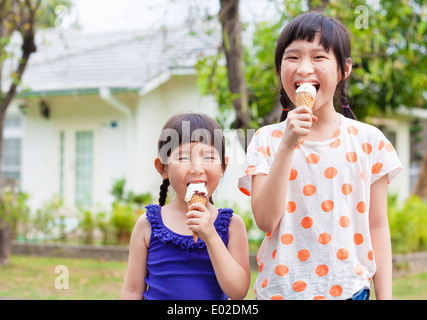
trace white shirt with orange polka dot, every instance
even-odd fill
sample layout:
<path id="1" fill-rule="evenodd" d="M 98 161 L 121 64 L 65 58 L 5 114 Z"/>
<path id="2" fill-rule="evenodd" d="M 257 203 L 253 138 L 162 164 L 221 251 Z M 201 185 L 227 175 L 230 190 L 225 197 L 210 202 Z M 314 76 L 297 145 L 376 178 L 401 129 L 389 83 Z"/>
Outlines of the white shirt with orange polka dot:
<path id="1" fill-rule="evenodd" d="M 390 182 L 400 170 L 402 166 L 392 145 L 378 128 L 341 116 L 341 126 L 331 139 L 321 142 L 303 141 L 294 154 L 289 181 L 286 209 L 279 224 L 271 234 L 267 234 L 257 255 L 260 273 L 256 280 L 254 287 L 257 299 L 347 299 L 362 288 L 370 288 L 370 282 L 376 270 L 376 266 L 369 231 L 370 186 L 387 173 Z M 283 135 L 286 122 L 265 126 L 257 131 L 248 147 L 245 166 L 245 174 L 239 180 L 239 189 L 249 196 L 251 192 L 252 175 L 268 174 Z"/>

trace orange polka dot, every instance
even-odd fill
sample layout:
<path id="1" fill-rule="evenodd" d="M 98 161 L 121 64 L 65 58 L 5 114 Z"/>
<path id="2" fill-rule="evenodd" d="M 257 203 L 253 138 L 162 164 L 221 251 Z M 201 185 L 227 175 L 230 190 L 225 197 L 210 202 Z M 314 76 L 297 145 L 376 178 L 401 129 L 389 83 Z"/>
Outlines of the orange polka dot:
<path id="1" fill-rule="evenodd" d="M 386 151 L 390 152 L 394 151 L 394 148 L 392 144 L 391 143 L 387 143 L 385 147 Z"/>
<path id="2" fill-rule="evenodd" d="M 273 130 L 271 134 L 271 136 L 277 138 L 281 138 L 283 135 L 283 131 L 277 130 Z"/>
<path id="3" fill-rule="evenodd" d="M 244 194 L 248 196 L 250 196 L 250 192 L 246 189 L 242 187 L 238 189 Z"/>
<path id="4" fill-rule="evenodd" d="M 296 206 L 295 202 L 291 201 L 288 201 L 287 204 L 287 210 L 290 214 L 291 213 L 295 212 L 296 208 Z"/>
<path id="5" fill-rule="evenodd" d="M 350 225 L 350 221 L 349 217 L 344 215 L 345 216 L 341 216 L 339 220 L 339 223 L 341 227 L 346 228 Z"/>
<path id="6" fill-rule="evenodd" d="M 361 275 L 363 275 L 364 271 L 363 267 L 359 264 L 357 264 L 355 269 L 355 273 L 360 276 Z"/>
<path id="7" fill-rule="evenodd" d="M 256 131 L 254 135 L 256 136 L 260 134 L 262 132 L 262 128 L 260 129 L 259 129 Z"/>
<path id="8" fill-rule="evenodd" d="M 347 152 L 346 157 L 347 161 L 349 161 L 351 163 L 355 163 L 357 160 L 357 154 L 354 152 Z"/>
<path id="9" fill-rule="evenodd" d="M 348 183 L 346 183 L 342 185 L 341 191 L 342 191 L 344 195 L 349 195 L 352 191 L 352 186 Z"/>
<path id="10" fill-rule="evenodd" d="M 352 126 L 351 126 L 347 127 L 347 129 L 348 133 L 353 135 L 357 135 L 359 131 L 356 127 Z"/>
<path id="11" fill-rule="evenodd" d="M 369 143 L 363 143 L 362 145 L 362 149 L 365 153 L 369 155 L 372 151 L 372 145 Z"/>
<path id="12" fill-rule="evenodd" d="M 273 295 L 271 298 L 271 300 L 284 300 L 282 296 L 280 295 Z"/>
<path id="13" fill-rule="evenodd" d="M 336 139 L 328 145 L 332 148 L 336 148 L 340 146 L 341 144 L 341 140 L 338 138 Z"/>
<path id="14" fill-rule="evenodd" d="M 363 242 L 363 238 L 362 234 L 358 233 L 355 233 L 353 239 L 355 244 L 358 245 L 362 244 Z"/>
<path id="15" fill-rule="evenodd" d="M 329 291 L 330 295 L 334 297 L 337 297 L 341 295 L 343 290 L 341 286 L 337 285 L 333 286 L 332 286 Z"/>
<path id="16" fill-rule="evenodd" d="M 289 270 L 287 266 L 285 265 L 278 265 L 275 269 L 275 273 L 279 276 L 285 276 L 288 272 Z"/>
<path id="17" fill-rule="evenodd" d="M 248 167 L 245 171 L 245 173 L 247 176 L 252 175 L 255 173 L 255 166 L 251 165 L 252 166 L 248 166 Z"/>
<path id="18" fill-rule="evenodd" d="M 264 263 L 262 261 L 261 264 L 259 266 L 259 272 L 263 272 L 262 271 L 264 267 Z"/>
<path id="19" fill-rule="evenodd" d="M 305 249 L 303 249 L 299 251 L 297 255 L 299 260 L 301 261 L 305 261 L 310 257 L 310 253 L 309 250 Z"/>
<path id="20" fill-rule="evenodd" d="M 374 255 L 372 250 L 371 249 L 368 253 L 368 259 L 371 261 L 373 261 Z"/>
<path id="21" fill-rule="evenodd" d="M 301 224 L 303 228 L 308 229 L 312 226 L 313 222 L 313 219 L 310 217 L 306 217 L 302 219 Z"/>
<path id="22" fill-rule="evenodd" d="M 331 240 L 331 235 L 329 233 L 325 232 L 325 233 L 320 234 L 318 239 L 319 243 L 323 244 L 324 245 L 328 244 Z"/>
<path id="23" fill-rule="evenodd" d="M 305 282 L 301 280 L 297 280 L 299 281 L 295 281 L 292 286 L 294 291 L 299 292 L 301 292 L 305 290 L 306 286 L 307 286 Z"/>
<path id="24" fill-rule="evenodd" d="M 286 233 L 281 236 L 281 240 L 282 244 L 287 245 L 291 244 L 293 241 L 293 237 L 290 233 Z"/>
<path id="25" fill-rule="evenodd" d="M 316 267 L 315 271 L 316 275 L 320 276 L 324 276 L 328 274 L 329 270 L 327 266 L 325 265 L 320 265 Z"/>
<path id="26" fill-rule="evenodd" d="M 326 298 L 324 296 L 320 295 L 316 296 L 312 299 L 315 300 L 326 300 Z"/>
<path id="27" fill-rule="evenodd" d="M 337 173 L 337 169 L 334 167 L 331 167 L 327 168 L 324 172 L 324 176 L 328 179 L 334 179 L 332 178 L 336 177 Z"/>
<path id="28" fill-rule="evenodd" d="M 312 196 L 316 191 L 316 187 L 314 185 L 308 184 L 309 185 L 305 185 L 303 189 L 303 194 L 307 196 Z"/>
<path id="29" fill-rule="evenodd" d="M 265 146 L 261 146 L 256 150 L 260 153 L 265 157 L 270 157 L 271 155 L 270 153 L 270 149 L 267 145 L 267 148 L 263 147 Z"/>
<path id="30" fill-rule="evenodd" d="M 372 167 L 372 174 L 376 174 L 380 173 L 383 167 L 383 164 L 380 162 L 375 163 Z"/>
<path id="31" fill-rule="evenodd" d="M 291 169 L 289 180 L 292 181 L 293 181 L 297 178 L 298 174 L 297 170 L 293 169 Z"/>
<path id="32" fill-rule="evenodd" d="M 340 135 L 341 131 L 339 128 L 337 130 L 332 137 L 332 138 L 336 138 Z"/>
<path id="33" fill-rule="evenodd" d="M 331 212 L 329 211 L 333 210 L 334 206 L 334 202 L 331 200 L 326 200 L 322 202 L 321 206 L 322 210 L 326 212 Z"/>
<path id="34" fill-rule="evenodd" d="M 346 260 L 349 256 L 349 251 L 347 249 L 343 248 L 342 248 L 337 251 L 337 258 L 340 260 Z"/>
<path id="35" fill-rule="evenodd" d="M 308 155 L 306 159 L 309 164 L 317 164 L 320 160 L 320 156 L 317 154 L 313 153 L 309 155 Z"/>
<path id="36" fill-rule="evenodd" d="M 268 278 L 264 279 L 261 285 L 262 288 L 265 288 L 267 286 L 268 282 Z"/>
<path id="37" fill-rule="evenodd" d="M 367 206 L 365 202 L 364 201 L 360 201 L 357 205 L 356 208 L 359 213 L 365 213 L 367 209 Z"/>

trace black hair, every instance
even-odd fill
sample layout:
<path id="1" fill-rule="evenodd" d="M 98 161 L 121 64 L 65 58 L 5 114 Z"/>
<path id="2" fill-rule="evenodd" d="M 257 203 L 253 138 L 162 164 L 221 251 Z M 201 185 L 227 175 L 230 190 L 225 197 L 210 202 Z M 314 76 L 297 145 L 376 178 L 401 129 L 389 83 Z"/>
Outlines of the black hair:
<path id="1" fill-rule="evenodd" d="M 348 32 L 345 26 L 340 22 L 319 12 L 307 12 L 296 17 L 287 24 L 280 34 L 276 47 L 275 56 L 275 65 L 280 84 L 280 100 L 283 110 L 280 121 L 284 121 L 287 117 L 288 112 L 293 106 L 281 83 L 280 79 L 281 65 L 285 49 L 295 40 L 305 40 L 310 42 L 314 41 L 316 34 L 320 33 L 320 44 L 328 51 L 332 50 L 336 58 L 341 75 L 341 79 L 337 85 L 335 92 L 335 99 L 340 106 L 338 110 L 345 116 L 352 119 L 356 118 L 354 114 L 349 107 L 349 103 L 346 96 L 347 86 L 347 80 L 345 77 L 345 65 L 347 61 L 351 56 L 351 46 Z"/>
<path id="2" fill-rule="evenodd" d="M 206 114 L 198 113 L 181 113 L 173 116 L 166 122 L 163 128 L 158 141 L 158 149 L 159 157 L 163 165 L 167 165 L 170 156 L 174 149 L 185 143 L 198 142 L 211 145 L 215 148 L 220 156 L 223 172 L 226 168 L 225 155 L 225 141 L 222 130 L 218 122 Z M 159 198 L 159 205 L 163 207 L 166 201 L 168 188 L 170 184 L 169 179 L 164 179 L 160 187 Z M 213 204 L 212 195 L 208 200 Z"/>

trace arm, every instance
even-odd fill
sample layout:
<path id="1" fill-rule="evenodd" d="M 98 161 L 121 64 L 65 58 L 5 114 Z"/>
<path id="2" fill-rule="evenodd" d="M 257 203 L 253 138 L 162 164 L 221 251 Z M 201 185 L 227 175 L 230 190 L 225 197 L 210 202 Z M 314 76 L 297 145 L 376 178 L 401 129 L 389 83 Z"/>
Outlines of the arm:
<path id="1" fill-rule="evenodd" d="M 144 213 L 138 220 L 135 226 L 131 236 L 127 271 L 124 284 L 122 290 L 120 299 L 125 300 L 140 300 L 143 298 L 143 294 L 146 290 L 145 278 L 147 274 L 147 259 L 148 247 L 150 236 L 150 226 Z"/>
<path id="2" fill-rule="evenodd" d="M 209 256 L 213 266 L 218 283 L 225 294 L 232 300 L 239 300 L 245 297 L 249 288 L 251 275 L 250 274 L 249 257 L 247 235 L 244 223 L 241 217 L 237 215 L 232 216 L 229 228 L 229 237 L 228 246 L 226 247 L 216 231 L 210 218 L 210 214 L 204 206 L 200 204 L 194 204 L 190 207 L 191 211 L 187 214 L 189 227 L 192 230 L 198 232 L 200 237 L 206 244 Z"/>
<path id="3" fill-rule="evenodd" d="M 303 106 L 289 112 L 287 123 L 283 137 L 275 156 L 272 166 L 268 175 L 258 175 L 252 177 L 252 194 L 251 201 L 252 209 L 257 226 L 264 232 L 273 232 L 280 220 L 285 210 L 286 204 L 286 198 L 293 155 L 297 146 L 298 146 L 302 137 L 307 135 L 310 131 L 312 121 L 318 120 L 312 115 L 312 111 L 307 107 Z"/>
<path id="4" fill-rule="evenodd" d="M 371 239 L 377 268 L 376 272 L 373 278 L 376 296 L 377 300 L 392 299 L 392 258 L 390 234 L 387 213 L 387 187 L 388 175 L 385 175 L 377 181 L 371 186 L 370 207 L 369 213 L 370 211 L 369 222 Z"/>

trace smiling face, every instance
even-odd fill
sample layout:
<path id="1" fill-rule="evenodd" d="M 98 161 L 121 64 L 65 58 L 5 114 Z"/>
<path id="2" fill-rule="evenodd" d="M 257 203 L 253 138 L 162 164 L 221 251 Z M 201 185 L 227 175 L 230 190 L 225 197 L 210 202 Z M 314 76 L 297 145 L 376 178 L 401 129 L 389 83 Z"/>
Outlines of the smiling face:
<path id="1" fill-rule="evenodd" d="M 203 143 L 192 142 L 178 146 L 171 154 L 168 163 L 163 170 L 163 175 L 169 179 L 171 185 L 175 191 L 178 198 L 184 200 L 188 184 L 193 183 L 206 183 L 206 187 L 208 192 L 208 198 L 210 197 L 217 187 L 222 176 L 223 172 L 223 167 L 220 155 L 214 147 Z"/>
<path id="2" fill-rule="evenodd" d="M 335 55 L 331 50 L 327 51 L 320 43 L 320 34 L 315 36 L 314 41 L 310 42 L 306 40 L 294 40 L 285 50 L 282 58 L 280 76 L 282 85 L 291 101 L 295 104 L 295 92 L 298 86 L 304 83 L 309 83 L 315 86 L 317 91 L 315 103 L 313 107 L 314 111 L 325 105 L 333 105 L 333 98 L 338 83 L 341 77 L 341 73 L 339 69 Z"/>

